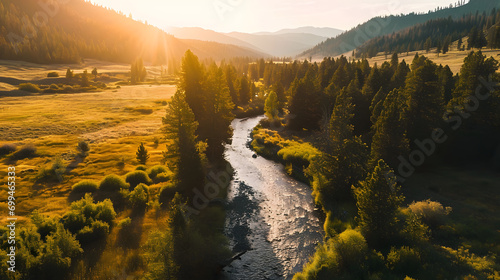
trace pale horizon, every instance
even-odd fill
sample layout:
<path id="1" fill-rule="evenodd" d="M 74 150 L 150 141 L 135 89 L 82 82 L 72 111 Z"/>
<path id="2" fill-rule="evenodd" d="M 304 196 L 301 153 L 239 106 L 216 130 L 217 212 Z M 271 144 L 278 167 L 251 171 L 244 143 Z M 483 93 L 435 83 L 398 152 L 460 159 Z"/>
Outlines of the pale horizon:
<path id="1" fill-rule="evenodd" d="M 381 0 L 355 0 L 347 2 L 336 0 L 332 1 L 324 0 L 296 1 L 277 0 L 271 1 L 256 0 L 252 1 L 236 0 L 212 0 L 208 1 L 196 0 L 175 1 L 171 0 L 145 0 L 140 2 L 129 0 L 92 0 L 90 2 L 120 11 L 127 15 L 132 14 L 133 19 L 147 22 L 162 29 L 170 27 L 198 27 L 224 33 L 237 32 L 253 33 L 264 32 L 274 32 L 282 29 L 295 28 L 307 26 L 336 28 L 343 30 L 348 30 L 376 16 L 426 12 L 433 10 L 437 7 L 449 6 L 459 1 L 441 0 L 425 0 L 415 3 L 410 0 L 391 1 Z"/>

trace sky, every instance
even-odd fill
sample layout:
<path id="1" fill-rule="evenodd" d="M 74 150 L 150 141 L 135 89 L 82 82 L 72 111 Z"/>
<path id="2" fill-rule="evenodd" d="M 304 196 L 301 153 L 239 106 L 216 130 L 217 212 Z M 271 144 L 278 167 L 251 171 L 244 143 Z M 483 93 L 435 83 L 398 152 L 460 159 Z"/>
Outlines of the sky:
<path id="1" fill-rule="evenodd" d="M 376 16 L 380 15 L 397 14 L 415 12 L 426 12 L 437 7 L 447 6 L 458 1 L 446 0 L 308 0 L 139 0 L 91 0 L 91 2 L 121 11 L 127 15 L 131 13 L 134 19 L 144 21 L 161 28 L 173 27 L 200 27 L 221 32 L 230 32 L 235 31 L 251 33 L 265 31 L 275 31 L 286 28 L 293 28 L 305 26 L 329 27 L 347 30 Z"/>

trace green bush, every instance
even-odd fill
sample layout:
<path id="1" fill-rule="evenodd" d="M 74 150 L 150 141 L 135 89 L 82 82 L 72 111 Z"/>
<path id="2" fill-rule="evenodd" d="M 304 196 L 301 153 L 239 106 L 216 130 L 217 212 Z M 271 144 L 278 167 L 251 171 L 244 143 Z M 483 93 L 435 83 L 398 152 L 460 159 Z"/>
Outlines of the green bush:
<path id="1" fill-rule="evenodd" d="M 76 238 L 81 242 L 79 243 L 86 244 L 93 243 L 93 242 L 105 240 L 110 231 L 110 228 L 108 224 L 104 222 L 100 221 L 93 221 L 90 226 L 86 226 L 82 229 L 76 234 Z"/>
<path id="2" fill-rule="evenodd" d="M 127 218 L 123 219 L 118 223 L 118 227 L 123 228 L 125 228 L 131 225 L 131 220 L 128 216 Z"/>
<path id="3" fill-rule="evenodd" d="M 149 201 L 149 190 L 148 186 L 142 183 L 138 185 L 137 185 L 132 192 L 131 191 L 128 197 L 130 203 L 134 209 L 145 209 Z"/>
<path id="4" fill-rule="evenodd" d="M 108 234 L 110 228 L 113 224 L 116 214 L 114 210 L 112 202 L 108 199 L 98 203 L 94 203 L 92 196 L 86 193 L 85 197 L 78 201 L 73 202 L 70 206 L 71 210 L 64 215 L 62 219 L 65 228 L 77 235 L 77 239 L 83 243 L 100 240 Z"/>
<path id="5" fill-rule="evenodd" d="M 152 183 L 146 172 L 138 170 L 127 173 L 125 176 L 125 179 L 127 183 L 129 183 L 131 189 L 135 188 L 138 184 L 143 183 L 148 185 Z"/>
<path id="6" fill-rule="evenodd" d="M 37 227 L 37 231 L 40 235 L 41 239 L 45 241 L 46 237 L 52 233 L 56 232 L 58 224 L 58 222 L 56 219 L 47 217 L 42 215 L 36 210 L 31 214 L 30 218 L 33 224 Z"/>
<path id="7" fill-rule="evenodd" d="M 387 266 L 393 271 L 399 274 L 404 275 L 410 275 L 417 272 L 421 267 L 421 262 L 420 253 L 412 248 L 404 246 L 395 250 L 394 246 L 390 251 L 387 257 Z"/>
<path id="8" fill-rule="evenodd" d="M 136 167 L 135 170 L 142 171 L 146 171 L 148 169 L 147 166 L 144 165 L 140 165 Z"/>
<path id="9" fill-rule="evenodd" d="M 163 204 L 166 203 L 170 202 L 174 197 L 177 192 L 179 192 L 177 185 L 171 183 L 162 187 L 160 191 L 159 198 L 159 202 Z"/>
<path id="10" fill-rule="evenodd" d="M 98 190 L 98 185 L 95 181 L 91 180 L 83 180 L 77 183 L 72 186 L 72 191 L 75 193 L 92 193 Z"/>
<path id="11" fill-rule="evenodd" d="M 170 181 L 174 176 L 174 173 L 170 171 L 168 172 L 161 173 L 156 176 L 155 181 L 156 182 L 160 183 L 161 182 L 166 182 Z"/>
<path id="12" fill-rule="evenodd" d="M 340 267 L 344 269 L 353 269 L 358 266 L 358 264 L 364 261 L 368 251 L 368 246 L 365 239 L 360 232 L 356 231 L 357 230 L 348 229 L 337 236 L 334 240 L 334 246 L 339 258 L 338 262 Z"/>
<path id="13" fill-rule="evenodd" d="M 0 147 L 0 157 L 3 156 L 10 154 L 16 151 L 16 146 L 13 144 L 5 144 L 1 146 Z"/>
<path id="14" fill-rule="evenodd" d="M 423 222 L 431 227 L 435 228 L 440 225 L 444 223 L 446 216 L 452 211 L 452 207 L 442 207 L 441 203 L 429 200 L 424 201 L 414 202 L 408 206 L 412 213 L 418 216 Z"/>
<path id="15" fill-rule="evenodd" d="M 18 85 L 18 89 L 21 90 L 33 93 L 37 93 L 41 91 L 40 90 L 39 86 L 36 85 L 31 83 L 22 83 Z"/>
<path id="16" fill-rule="evenodd" d="M 154 180 L 156 179 L 158 174 L 165 173 L 172 173 L 166 166 L 160 165 L 156 165 L 146 170 L 146 172 L 150 178 Z"/>
<path id="17" fill-rule="evenodd" d="M 36 178 L 39 180 L 45 180 L 43 181 L 53 180 L 57 180 L 62 181 L 63 177 L 63 176 L 66 171 L 67 166 L 59 156 L 57 156 L 52 162 L 51 166 L 49 168 L 43 167 L 39 170 Z"/>
<path id="18" fill-rule="evenodd" d="M 12 158 L 15 160 L 19 160 L 29 158 L 35 157 L 36 155 L 36 148 L 32 145 L 29 144 L 23 147 L 19 150 L 12 154 Z"/>
<path id="19" fill-rule="evenodd" d="M 99 185 L 99 189 L 102 191 L 111 191 L 116 192 L 121 190 L 122 189 L 127 189 L 130 187 L 129 186 L 122 177 L 113 174 L 109 175 L 108 175 L 104 178 L 102 180 Z"/>
<path id="20" fill-rule="evenodd" d="M 52 77 L 59 77 L 59 74 L 56 72 L 50 72 L 47 74 L 47 78 L 48 76 L 49 78 Z"/>

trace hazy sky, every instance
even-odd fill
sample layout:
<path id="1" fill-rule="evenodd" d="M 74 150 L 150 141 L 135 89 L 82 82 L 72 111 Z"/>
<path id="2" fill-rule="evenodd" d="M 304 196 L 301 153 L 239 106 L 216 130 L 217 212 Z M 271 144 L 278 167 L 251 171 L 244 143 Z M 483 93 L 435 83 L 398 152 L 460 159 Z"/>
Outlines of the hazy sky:
<path id="1" fill-rule="evenodd" d="M 347 30 L 375 16 L 380 15 L 408 13 L 413 11 L 420 12 L 431 10 L 438 6 L 446 6 L 459 0 L 444 0 L 139 0 L 91 0 L 91 2 L 106 6 L 123 12 L 127 14 L 132 13 L 134 19 L 145 20 L 149 23 L 162 28 L 169 26 L 186 27 L 199 27 L 224 32 L 238 31 L 245 32 L 274 31 L 285 28 L 291 28 L 303 26 L 332 27 Z"/>

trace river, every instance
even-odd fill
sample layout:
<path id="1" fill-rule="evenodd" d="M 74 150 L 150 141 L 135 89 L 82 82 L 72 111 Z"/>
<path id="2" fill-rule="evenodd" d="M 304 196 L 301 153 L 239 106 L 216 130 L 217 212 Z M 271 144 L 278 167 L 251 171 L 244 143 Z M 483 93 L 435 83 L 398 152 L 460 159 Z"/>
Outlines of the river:
<path id="1" fill-rule="evenodd" d="M 286 174 L 284 167 L 280 164 L 261 157 L 253 158 L 254 153 L 249 147 L 250 133 L 263 116 L 247 119 L 236 119 L 231 123 L 234 131 L 231 145 L 227 145 L 225 155 L 235 170 L 235 174 L 228 193 L 228 207 L 225 231 L 230 240 L 232 248 L 234 253 L 246 252 L 224 269 L 222 278 L 230 280 L 291 279 L 295 273 L 301 271 L 303 266 L 315 252 L 316 244 L 323 239 L 323 230 L 318 215 L 314 210 L 314 205 L 310 187 L 292 178 Z"/>

